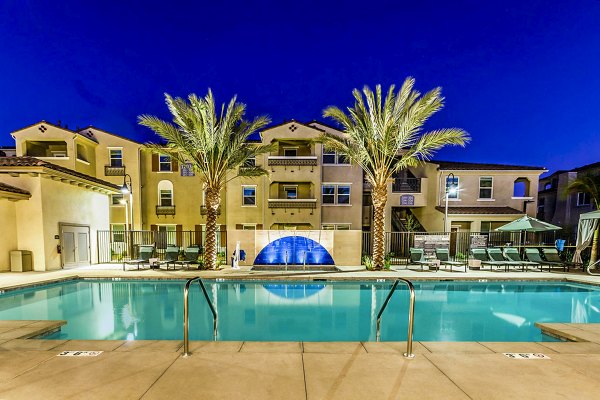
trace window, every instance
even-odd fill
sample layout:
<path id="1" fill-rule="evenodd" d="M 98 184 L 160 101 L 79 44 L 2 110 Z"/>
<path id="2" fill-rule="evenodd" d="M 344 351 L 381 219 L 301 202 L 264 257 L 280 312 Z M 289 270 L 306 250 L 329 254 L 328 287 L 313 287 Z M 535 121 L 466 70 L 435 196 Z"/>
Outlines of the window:
<path id="1" fill-rule="evenodd" d="M 351 224 L 322 224 L 322 230 L 350 230 L 350 228 Z"/>
<path id="2" fill-rule="evenodd" d="M 109 162 L 111 167 L 123 167 L 123 160 L 122 149 L 109 149 Z"/>
<path id="3" fill-rule="evenodd" d="M 504 221 L 500 222 L 494 221 L 482 221 L 481 224 L 481 232 L 491 232 L 495 230 L 497 228 L 508 223 L 509 221 Z"/>
<path id="4" fill-rule="evenodd" d="M 284 156 L 287 157 L 296 157 L 297 155 L 297 148 L 284 148 Z"/>
<path id="5" fill-rule="evenodd" d="M 242 186 L 242 190 L 243 198 L 242 205 L 245 206 L 256 206 L 256 186 Z"/>
<path id="6" fill-rule="evenodd" d="M 256 230 L 256 224 L 243 224 L 242 227 L 243 230 Z"/>
<path id="7" fill-rule="evenodd" d="M 492 199 L 493 189 L 493 178 L 491 177 L 480 177 L 479 184 L 479 199 Z"/>
<path id="8" fill-rule="evenodd" d="M 188 177 L 195 176 L 194 169 L 193 171 L 193 166 L 191 162 L 184 162 L 186 163 L 182 163 L 180 169 L 180 175 L 183 177 Z"/>
<path id="9" fill-rule="evenodd" d="M 520 177 L 515 180 L 513 186 L 513 197 L 518 198 L 529 197 L 530 183 L 528 179 L 526 178 Z"/>
<path id="10" fill-rule="evenodd" d="M 256 157 L 252 157 L 245 160 L 242 166 L 245 167 L 255 167 L 256 165 Z"/>
<path id="11" fill-rule="evenodd" d="M 296 186 L 284 186 L 284 189 L 283 187 L 286 197 L 284 198 L 289 199 L 297 199 L 297 195 L 298 187 Z"/>
<path id="12" fill-rule="evenodd" d="M 111 224 L 112 237 L 112 241 L 115 242 L 123 242 L 125 241 L 125 237 L 124 233 L 125 229 L 125 224 Z"/>
<path id="13" fill-rule="evenodd" d="M 335 204 L 335 186 L 331 185 L 323 185 L 322 188 L 322 203 L 325 204 Z"/>
<path id="14" fill-rule="evenodd" d="M 163 180 L 158 183 L 158 206 L 173 206 L 174 202 L 173 185 L 171 181 L 167 180 Z"/>
<path id="15" fill-rule="evenodd" d="M 176 225 L 158 225 L 157 228 L 158 228 L 158 232 L 175 232 L 176 230 Z"/>
<path id="16" fill-rule="evenodd" d="M 159 204 L 161 206 L 172 206 L 173 204 L 173 193 L 172 191 L 167 189 L 168 190 L 160 190 L 159 197 L 160 195 Z"/>
<path id="17" fill-rule="evenodd" d="M 159 157 L 159 171 L 164 172 L 170 172 L 172 169 L 172 161 L 170 156 L 168 155 L 160 154 Z"/>
<path id="18" fill-rule="evenodd" d="M 115 206 L 116 205 L 121 205 L 123 204 L 124 198 L 123 194 L 114 194 L 112 195 L 111 196 L 111 205 Z"/>
<path id="19" fill-rule="evenodd" d="M 577 195 L 577 206 L 589 206 L 591 203 L 591 198 L 589 193 L 585 192 L 578 192 Z"/>
<path id="20" fill-rule="evenodd" d="M 331 150 L 325 150 L 323 151 L 322 160 L 323 164 L 333 164 L 346 165 L 350 164 L 350 160 L 349 159 L 345 154 L 341 153 L 336 153 L 335 151 Z"/>
<path id="21" fill-rule="evenodd" d="M 334 204 L 345 205 L 350 204 L 350 192 L 351 190 L 349 185 L 340 184 L 338 185 L 322 185 L 322 204 Z"/>
<path id="22" fill-rule="evenodd" d="M 458 192 L 459 184 L 459 177 L 446 177 L 446 190 L 447 198 L 450 199 L 458 199 L 458 195 L 459 191 Z"/>

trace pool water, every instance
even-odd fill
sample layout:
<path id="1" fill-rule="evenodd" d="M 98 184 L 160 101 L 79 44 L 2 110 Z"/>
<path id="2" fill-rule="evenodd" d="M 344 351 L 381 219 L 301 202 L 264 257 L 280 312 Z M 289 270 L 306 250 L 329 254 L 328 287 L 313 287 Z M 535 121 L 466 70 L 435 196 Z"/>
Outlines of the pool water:
<path id="1" fill-rule="evenodd" d="M 391 282 L 355 282 L 205 281 L 207 290 L 218 312 L 218 339 L 255 341 L 374 341 L 376 316 L 391 286 Z M 438 282 L 415 282 L 416 297 L 414 339 L 424 341 L 540 341 L 544 339 L 534 322 L 600 322 L 600 288 L 588 285 L 557 282 Z M 66 282 L 9 292 L 0 295 L 0 320 L 21 319 L 68 320 L 61 330 L 45 338 L 138 340 L 145 339 L 183 339 L 183 281 L 162 281 L 134 280 L 128 281 L 84 280 Z M 408 300 L 408 289 L 400 285 L 382 317 L 381 339 L 385 341 L 406 340 Z M 190 292 L 190 338 L 194 340 L 212 340 L 212 315 L 196 284 Z"/>

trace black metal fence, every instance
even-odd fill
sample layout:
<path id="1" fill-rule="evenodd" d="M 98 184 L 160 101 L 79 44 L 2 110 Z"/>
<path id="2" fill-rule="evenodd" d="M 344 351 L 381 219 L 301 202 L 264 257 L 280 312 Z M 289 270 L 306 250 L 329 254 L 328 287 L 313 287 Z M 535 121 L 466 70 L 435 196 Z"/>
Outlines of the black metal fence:
<path id="1" fill-rule="evenodd" d="M 182 250 L 188 247 L 195 246 L 200 247 L 202 253 L 205 246 L 206 238 L 206 231 L 196 231 L 98 231 L 97 239 L 98 249 L 98 263 L 120 262 L 125 260 L 136 259 L 139 257 L 139 250 L 142 245 L 153 245 L 155 250 L 154 256 L 162 260 L 164 258 L 167 246 L 172 245 L 178 246 Z M 217 231 L 217 252 L 224 258 L 227 253 L 227 236 L 226 231 Z"/>
<path id="2" fill-rule="evenodd" d="M 415 238 L 419 236 L 448 236 L 450 243 L 446 242 L 452 258 L 456 260 L 468 260 L 472 246 L 499 247 L 511 246 L 520 249 L 527 247 L 554 247 L 556 239 L 565 239 L 564 255 L 567 259 L 574 249 L 575 237 L 571 235 L 562 238 L 558 232 L 487 232 L 457 231 L 447 233 L 441 232 L 385 232 L 385 254 L 390 260 L 392 264 L 405 264 L 409 256 L 409 249 L 415 246 Z M 372 232 L 363 232 L 362 239 L 362 255 L 372 255 Z M 476 236 L 486 238 L 482 241 L 474 240 Z"/>

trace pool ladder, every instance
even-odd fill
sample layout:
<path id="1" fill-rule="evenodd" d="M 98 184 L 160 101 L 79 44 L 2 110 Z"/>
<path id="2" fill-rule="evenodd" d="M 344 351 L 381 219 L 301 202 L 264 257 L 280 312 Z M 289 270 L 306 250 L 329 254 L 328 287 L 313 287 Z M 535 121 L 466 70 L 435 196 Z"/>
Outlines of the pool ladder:
<path id="1" fill-rule="evenodd" d="M 217 320 L 218 316 L 216 311 L 209 297 L 203 282 L 200 277 L 195 277 L 188 280 L 184 288 L 184 342 L 183 357 L 187 357 L 191 355 L 189 348 L 189 289 L 192 283 L 197 280 L 207 302 L 213 315 L 213 340 L 217 341 Z"/>
<path id="2" fill-rule="evenodd" d="M 403 353 L 404 357 L 411 359 L 415 357 L 412 351 L 414 316 L 415 292 L 412 282 L 403 278 L 396 278 L 396 279 L 385 300 L 377 316 L 376 325 L 376 341 L 380 342 L 380 333 L 381 317 L 398 285 L 401 281 L 408 286 L 410 294 L 410 298 L 408 320 L 408 325 L 407 348 L 406 353 Z"/>

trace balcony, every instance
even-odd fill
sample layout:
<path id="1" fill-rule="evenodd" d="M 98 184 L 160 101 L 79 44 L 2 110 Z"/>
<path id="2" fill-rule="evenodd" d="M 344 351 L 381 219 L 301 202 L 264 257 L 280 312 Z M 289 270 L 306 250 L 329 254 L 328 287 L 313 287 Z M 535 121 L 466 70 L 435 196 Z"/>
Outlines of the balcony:
<path id="1" fill-rule="evenodd" d="M 207 207 L 205 205 L 201 205 L 200 210 L 200 214 L 203 215 L 207 215 L 208 211 Z M 217 215 L 221 215 L 221 206 L 218 206 L 217 211 Z"/>
<path id="2" fill-rule="evenodd" d="M 396 178 L 392 185 L 392 193 L 421 193 L 421 178 Z"/>
<path id="3" fill-rule="evenodd" d="M 316 199 L 268 199 L 268 208 L 281 208 L 288 209 L 286 208 L 307 209 L 316 209 Z"/>
<path id="4" fill-rule="evenodd" d="M 166 206 L 161 205 L 157 205 L 156 208 L 156 215 L 158 216 L 165 215 L 175 215 L 175 207 L 174 205 Z"/>
<path id="5" fill-rule="evenodd" d="M 104 175 L 107 176 L 125 176 L 125 166 L 115 166 L 105 165 L 104 171 Z"/>
<path id="6" fill-rule="evenodd" d="M 317 166 L 317 156 L 268 156 L 268 165 L 271 166 Z"/>

